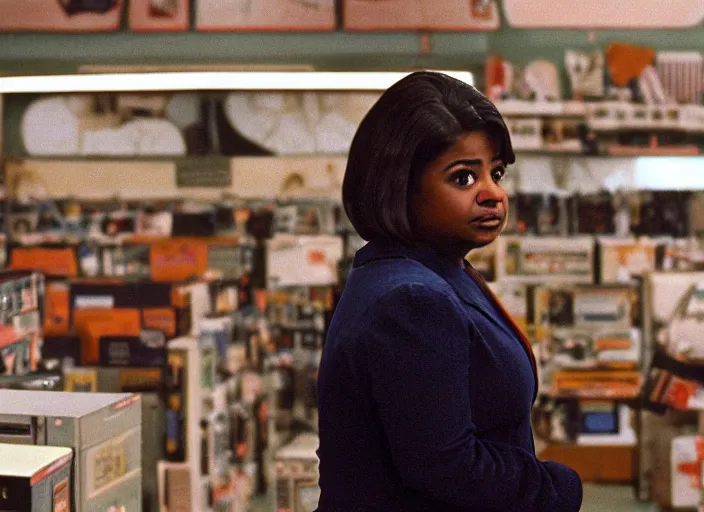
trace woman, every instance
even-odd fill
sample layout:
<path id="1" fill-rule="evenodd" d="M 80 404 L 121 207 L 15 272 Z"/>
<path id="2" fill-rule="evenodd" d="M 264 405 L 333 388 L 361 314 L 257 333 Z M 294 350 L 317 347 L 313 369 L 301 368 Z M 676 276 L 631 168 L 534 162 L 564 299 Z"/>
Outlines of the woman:
<path id="1" fill-rule="evenodd" d="M 516 161 L 507 129 L 495 106 L 476 89 L 439 73 L 419 72 L 407 76 L 386 91 L 361 122 L 352 144 L 343 185 L 343 202 L 350 220 L 368 244 L 357 253 L 354 264 L 328 333 L 318 379 L 320 449 L 320 512 L 371 511 L 466 511 L 577 512 L 581 506 L 582 488 L 578 474 L 560 463 L 539 461 L 535 455 L 529 414 L 537 389 L 535 361 L 529 344 L 491 294 L 479 274 L 463 260 L 468 251 L 495 241 L 507 219 L 507 196 L 500 186 L 508 165 Z"/>

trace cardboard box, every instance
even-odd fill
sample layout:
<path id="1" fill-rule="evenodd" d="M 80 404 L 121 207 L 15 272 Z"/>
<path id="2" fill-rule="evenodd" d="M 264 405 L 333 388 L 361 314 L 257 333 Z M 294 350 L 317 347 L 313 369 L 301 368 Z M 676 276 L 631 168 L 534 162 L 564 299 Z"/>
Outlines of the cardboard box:
<path id="1" fill-rule="evenodd" d="M 71 494 L 71 464 L 74 455 L 71 448 L 61 447 L 33 446 L 29 447 L 9 444 L 0 444 L 0 459 L 2 463 L 0 470 L 0 510 L 11 511 L 44 512 L 48 511 L 61 512 L 70 512 L 72 503 Z"/>

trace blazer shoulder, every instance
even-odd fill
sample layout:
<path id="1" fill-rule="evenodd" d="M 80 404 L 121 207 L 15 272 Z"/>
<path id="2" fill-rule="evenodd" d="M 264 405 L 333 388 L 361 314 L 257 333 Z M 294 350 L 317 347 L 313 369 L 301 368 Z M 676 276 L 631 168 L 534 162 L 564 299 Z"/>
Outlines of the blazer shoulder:
<path id="1" fill-rule="evenodd" d="M 422 288 L 432 291 L 455 295 L 453 288 L 444 278 L 420 262 L 411 259 L 401 258 L 375 260 L 355 269 L 356 277 L 369 282 L 372 288 L 378 290 L 382 296 L 390 292 L 397 292 L 407 286 Z"/>
<path id="2" fill-rule="evenodd" d="M 463 314 L 462 302 L 453 287 L 441 276 L 421 263 L 410 259 L 376 260 L 356 269 L 353 278 L 346 284 L 346 292 L 364 304 L 365 317 L 370 319 L 390 310 L 398 312 L 405 310 L 418 312 L 428 308 L 441 307 L 450 315 L 453 311 L 459 314 Z"/>

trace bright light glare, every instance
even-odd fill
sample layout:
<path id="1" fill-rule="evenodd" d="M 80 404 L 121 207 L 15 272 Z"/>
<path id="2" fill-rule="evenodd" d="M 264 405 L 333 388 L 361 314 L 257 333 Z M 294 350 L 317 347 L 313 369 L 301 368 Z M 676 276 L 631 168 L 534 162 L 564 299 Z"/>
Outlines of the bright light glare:
<path id="1" fill-rule="evenodd" d="M 293 71 L 283 72 L 237 71 L 235 72 L 174 72 L 87 74 L 42 76 L 26 76 L 0 77 L 0 93 L 55 93 L 88 92 L 167 91 L 211 90 L 237 90 L 260 91 L 282 90 L 295 91 L 305 90 L 380 91 L 385 89 L 408 74 L 408 72 L 329 72 Z M 443 72 L 473 86 L 473 76 L 469 71 L 443 71 Z"/>
<path id="2" fill-rule="evenodd" d="M 635 169 L 634 188 L 642 190 L 704 190 L 704 157 L 690 157 L 639 157 L 636 161 Z"/>

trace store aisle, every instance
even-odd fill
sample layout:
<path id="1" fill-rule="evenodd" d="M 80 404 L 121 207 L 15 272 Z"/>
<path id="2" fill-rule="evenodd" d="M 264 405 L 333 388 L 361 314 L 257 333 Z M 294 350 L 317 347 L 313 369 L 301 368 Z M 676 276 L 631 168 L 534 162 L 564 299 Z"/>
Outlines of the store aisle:
<path id="1" fill-rule="evenodd" d="M 654 504 L 650 503 L 643 503 L 636 500 L 633 488 L 628 486 L 608 486 L 602 485 L 586 484 L 584 487 L 584 501 L 580 512 L 656 512 L 660 509 Z"/>

